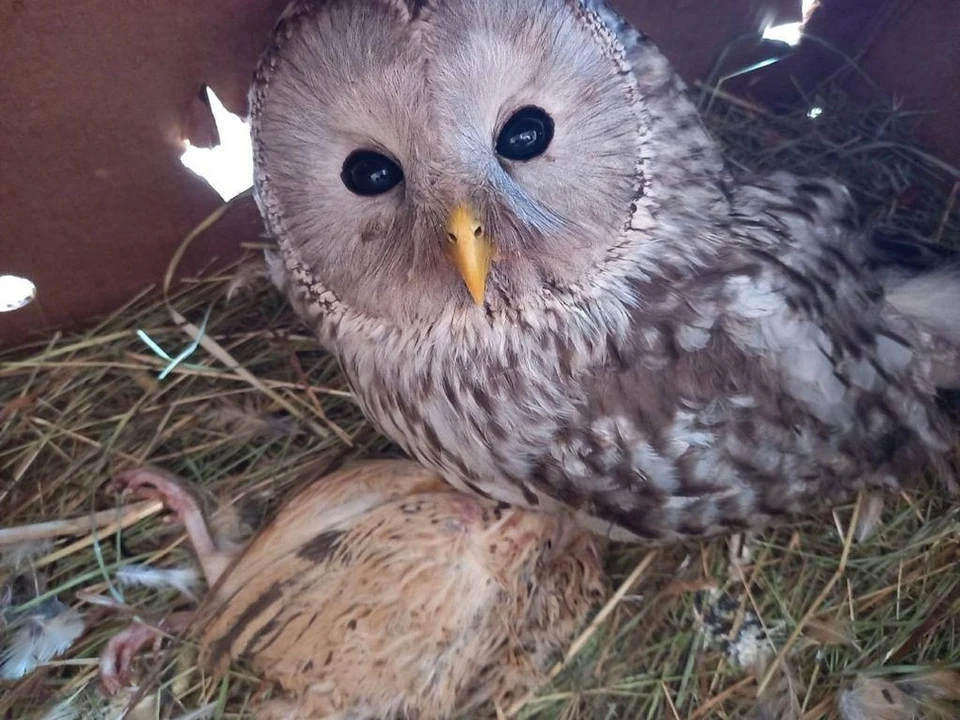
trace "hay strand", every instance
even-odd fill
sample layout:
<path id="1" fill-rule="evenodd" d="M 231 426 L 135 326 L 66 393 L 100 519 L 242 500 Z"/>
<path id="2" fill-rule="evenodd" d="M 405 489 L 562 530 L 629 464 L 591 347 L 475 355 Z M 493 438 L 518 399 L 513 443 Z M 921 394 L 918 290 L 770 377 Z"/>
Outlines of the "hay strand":
<path id="1" fill-rule="evenodd" d="M 108 592 L 121 567 L 185 568 L 193 562 L 181 529 L 159 521 L 159 502 L 121 505 L 105 484 L 117 470 L 148 462 L 192 480 L 209 507 L 231 508 L 239 527 L 258 528 L 282 500 L 311 479 L 349 458 L 398 452 L 365 422 L 337 368 L 260 274 L 244 270 L 244 291 L 231 295 L 233 270 L 173 285 L 180 258 L 234 204 L 228 204 L 195 228 L 177 250 L 160 289 L 144 293 L 84 332 L 64 332 L 0 355 L 0 502 L 3 508 L 0 548 L 27 539 L 51 544 L 41 554 L 0 572 L 3 619 L 13 624 L 54 597 L 68 606 L 85 601 L 87 630 L 68 651 L 0 692 L 0 713 L 30 719 L 63 707 L 93 718 L 107 706 L 95 688 L 96 658 L 107 639 L 133 617 L 162 617 L 171 611 L 173 590 L 125 584 L 122 602 Z M 495 717 L 577 720 L 678 717 L 696 719 L 745 717 L 788 661 L 804 718 L 834 716 L 855 677 L 881 677 L 903 689 L 902 677 L 936 677 L 960 667 L 960 513 L 937 488 L 921 482 L 916 489 L 880 504 L 839 508 L 836 517 L 850 518 L 836 535 L 827 516 L 768 531 L 745 543 L 733 564 L 725 539 L 658 550 L 614 546 L 607 566 L 617 592 L 550 671 L 548 685 L 508 707 L 471 710 L 464 720 Z M 725 147 L 730 164 L 745 171 L 790 170 L 803 174 L 832 175 L 847 183 L 873 223 L 915 237 L 960 247 L 960 171 L 913 144 L 909 132 L 916 117 L 885 101 L 854 107 L 837 87 L 824 86 L 810 96 L 821 112 L 813 119 L 804 107 L 782 115 L 720 89 L 708 88 L 709 110 L 704 120 Z M 210 712 L 216 717 L 248 718 L 263 688 L 241 665 L 216 683 L 193 667 L 193 648 L 178 642 L 162 655 L 141 696 L 167 704 L 150 710 L 171 717 Z M 698 616 L 711 592 L 729 600 L 732 638 L 752 621 L 773 655 L 759 679 L 736 664 L 730 646 L 707 644 Z M 282 421 L 282 432 L 234 432 L 215 410 L 230 406 L 255 418 Z M 142 328 L 162 349 L 197 342 L 197 351 L 158 380 L 168 361 L 152 354 L 136 334 Z M 212 307 L 205 327 L 193 324 Z"/>

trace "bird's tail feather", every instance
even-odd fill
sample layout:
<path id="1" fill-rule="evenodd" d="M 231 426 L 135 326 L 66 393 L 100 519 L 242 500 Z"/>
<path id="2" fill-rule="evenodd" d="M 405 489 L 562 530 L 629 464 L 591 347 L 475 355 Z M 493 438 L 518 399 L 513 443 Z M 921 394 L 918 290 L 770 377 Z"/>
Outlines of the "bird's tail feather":
<path id="1" fill-rule="evenodd" d="M 960 252 L 948 247 L 876 231 L 872 235 L 871 258 L 883 283 L 887 302 L 899 312 L 944 341 L 953 351 L 944 350 L 935 361 L 935 379 L 941 387 L 960 387 Z"/>
<path id="2" fill-rule="evenodd" d="M 896 278 L 891 275 L 886 279 L 886 297 L 888 302 L 901 313 L 960 349 L 960 265 L 954 265 L 916 275 Z"/>

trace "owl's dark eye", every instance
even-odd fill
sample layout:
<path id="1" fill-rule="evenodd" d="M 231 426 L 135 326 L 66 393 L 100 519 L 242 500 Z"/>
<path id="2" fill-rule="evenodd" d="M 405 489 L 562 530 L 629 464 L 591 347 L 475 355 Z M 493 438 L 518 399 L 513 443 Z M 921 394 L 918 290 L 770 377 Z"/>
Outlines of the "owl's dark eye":
<path id="1" fill-rule="evenodd" d="M 343 163 L 341 175 L 342 182 L 353 193 L 363 196 L 374 196 L 387 192 L 403 180 L 403 172 L 399 165 L 389 158 L 380 153 L 369 150 L 358 150 L 351 153 Z"/>
<path id="2" fill-rule="evenodd" d="M 495 145 L 496 153 L 509 160 L 526 161 L 542 154 L 550 144 L 554 133 L 554 123 L 548 114 L 540 108 L 533 106 L 527 106 L 520 109 L 509 118 L 501 130 Z"/>

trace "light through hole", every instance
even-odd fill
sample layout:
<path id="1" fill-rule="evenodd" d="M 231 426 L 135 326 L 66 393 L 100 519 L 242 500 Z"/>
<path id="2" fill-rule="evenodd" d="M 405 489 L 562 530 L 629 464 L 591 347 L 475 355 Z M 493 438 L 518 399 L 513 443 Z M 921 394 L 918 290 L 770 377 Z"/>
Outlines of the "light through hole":
<path id="1" fill-rule="evenodd" d="M 798 44 L 803 37 L 804 27 L 817 7 L 819 0 L 802 0 L 801 5 L 801 10 L 802 20 L 798 22 L 786 23 L 775 26 L 767 26 L 763 31 L 762 35 L 763 39 L 782 42 L 788 45 L 794 46 Z"/>
<path id="2" fill-rule="evenodd" d="M 0 312 L 10 312 L 21 308 L 29 304 L 36 297 L 36 285 L 28 279 L 14 275 L 0 275 Z"/>
<path id="3" fill-rule="evenodd" d="M 252 147 L 248 123 L 226 109 L 211 88 L 207 87 L 206 91 L 221 143 L 212 148 L 202 148 L 196 147 L 185 141 L 186 148 L 180 158 L 183 165 L 204 179 L 227 202 L 253 185 L 253 162 Z"/>

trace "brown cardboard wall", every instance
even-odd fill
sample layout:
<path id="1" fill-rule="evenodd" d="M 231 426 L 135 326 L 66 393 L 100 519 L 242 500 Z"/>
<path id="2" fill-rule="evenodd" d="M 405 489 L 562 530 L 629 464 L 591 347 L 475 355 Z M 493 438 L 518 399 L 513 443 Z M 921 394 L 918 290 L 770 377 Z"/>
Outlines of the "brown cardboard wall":
<path id="1" fill-rule="evenodd" d="M 182 236 L 220 203 L 218 196 L 178 162 L 185 125 L 201 136 L 210 132 L 203 122 L 186 122 L 200 84 L 209 83 L 232 110 L 242 111 L 247 83 L 263 42 L 287 0 L 208 0 L 190 3 L 155 0 L 0 0 L 0 273 L 16 273 L 33 279 L 39 287 L 38 300 L 23 310 L 0 315 L 0 347 L 115 308 L 147 285 L 158 282 Z M 925 137 L 947 156 L 957 158 L 953 120 L 959 114 L 960 6 L 955 0 L 889 0 L 897 5 L 874 29 L 867 59 L 872 70 L 911 103 L 941 111 L 927 124 Z M 730 40 L 767 22 L 797 19 L 800 0 L 624 0 L 613 3 L 655 39 L 688 80 L 703 77 Z M 256 240 L 261 228 L 251 202 L 230 213 L 186 258 L 187 271 L 234 257 L 240 240 Z M 879 5 L 872 0 L 825 0 L 821 12 L 870 13 Z M 835 42 L 855 46 L 864 25 L 858 18 Z M 812 61 L 790 70 L 813 77 L 822 71 Z"/>
<path id="2" fill-rule="evenodd" d="M 956 0 L 899 0 L 891 19 L 864 53 L 863 64 L 867 74 L 879 80 L 887 92 L 902 100 L 906 107 L 928 111 L 918 126 L 918 133 L 921 140 L 954 166 L 960 167 L 960 3 Z"/>
<path id="3" fill-rule="evenodd" d="M 182 121 L 201 82 L 208 82 L 238 110 L 261 45 L 286 0 L 221 0 L 198 2 L 83 0 L 37 0 L 5 2 L 0 3 L 0 214 L 0 273 L 18 273 L 37 283 L 38 301 L 22 310 L 0 316 L 0 341 L 15 339 L 114 308 L 148 284 L 159 281 L 172 252 L 187 231 L 220 204 L 220 197 L 179 162 Z M 256 239 L 259 231 L 254 208 L 247 207 L 218 225 L 186 265 L 198 268 L 213 256 L 230 257 L 241 239 Z"/>

